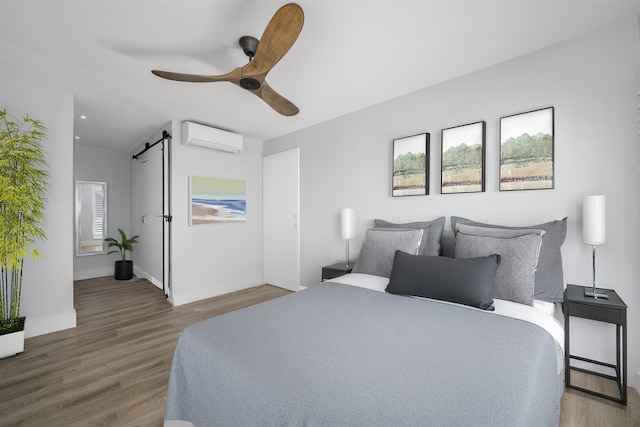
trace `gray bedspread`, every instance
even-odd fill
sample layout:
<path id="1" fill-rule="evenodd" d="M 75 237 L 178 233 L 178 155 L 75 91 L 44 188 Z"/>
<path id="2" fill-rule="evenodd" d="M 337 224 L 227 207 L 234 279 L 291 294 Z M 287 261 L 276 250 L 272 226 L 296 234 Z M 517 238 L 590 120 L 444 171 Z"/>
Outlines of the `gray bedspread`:
<path id="1" fill-rule="evenodd" d="M 326 282 L 303 291 L 210 319 L 186 328 L 181 335 L 174 355 L 167 396 L 165 420 L 184 420 L 199 426 L 430 426 L 558 426 L 563 378 L 557 368 L 558 349 L 552 337 L 541 328 L 526 322 L 459 306 L 393 295 L 341 284 Z"/>

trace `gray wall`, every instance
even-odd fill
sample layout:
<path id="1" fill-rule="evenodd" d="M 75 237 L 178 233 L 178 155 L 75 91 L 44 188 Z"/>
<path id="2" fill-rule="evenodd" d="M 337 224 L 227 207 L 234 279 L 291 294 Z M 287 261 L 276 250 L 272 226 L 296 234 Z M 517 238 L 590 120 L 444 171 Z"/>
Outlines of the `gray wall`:
<path id="1" fill-rule="evenodd" d="M 568 235 L 563 248 L 566 283 L 591 284 L 591 248 L 582 243 L 582 198 L 589 194 L 607 194 L 608 241 L 598 248 L 598 275 L 602 286 L 615 288 L 629 306 L 629 325 L 640 325 L 640 279 L 638 159 L 638 112 L 640 81 L 640 54 L 637 19 L 630 19 L 613 27 L 530 54 L 354 113 L 265 143 L 263 151 L 265 155 L 300 146 L 301 160 L 301 284 L 311 285 L 320 281 L 321 267 L 343 259 L 345 243 L 340 238 L 339 211 L 347 206 L 356 209 L 357 235 L 351 246 L 353 255 L 357 255 L 365 231 L 376 217 L 396 221 L 427 220 L 442 216 L 456 215 L 487 222 L 515 225 L 528 225 L 569 216 Z M 555 106 L 555 190 L 500 192 L 498 186 L 500 117 L 549 106 Z M 486 193 L 440 195 L 440 129 L 480 121 L 487 121 Z M 391 198 L 392 139 L 422 132 L 431 133 L 430 196 Z M 616 360 L 609 327 L 578 320 L 571 324 L 575 350 L 588 357 Z M 640 386 L 640 334 L 629 330 L 629 364 L 631 385 Z"/>
<path id="2" fill-rule="evenodd" d="M 129 210 L 130 179 L 129 164 L 130 154 L 126 151 L 75 143 L 73 154 L 73 168 L 74 180 L 104 181 L 108 183 L 107 203 L 108 223 L 107 236 L 120 239 L 117 229 L 121 228 L 129 234 L 130 208 Z M 73 279 L 76 280 L 113 275 L 114 269 L 114 261 L 118 259 L 117 254 L 105 255 L 76 256 L 73 247 Z"/>

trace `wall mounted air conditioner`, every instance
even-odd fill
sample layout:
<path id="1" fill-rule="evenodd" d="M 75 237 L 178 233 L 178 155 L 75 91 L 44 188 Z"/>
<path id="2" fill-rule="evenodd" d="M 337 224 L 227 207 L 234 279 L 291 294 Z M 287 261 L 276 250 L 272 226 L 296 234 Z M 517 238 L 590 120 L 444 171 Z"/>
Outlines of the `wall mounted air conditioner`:
<path id="1" fill-rule="evenodd" d="M 242 151 L 243 139 L 242 135 L 237 134 L 192 122 L 186 121 L 182 123 L 182 144 L 186 146 L 193 146 L 227 152 L 236 153 Z"/>

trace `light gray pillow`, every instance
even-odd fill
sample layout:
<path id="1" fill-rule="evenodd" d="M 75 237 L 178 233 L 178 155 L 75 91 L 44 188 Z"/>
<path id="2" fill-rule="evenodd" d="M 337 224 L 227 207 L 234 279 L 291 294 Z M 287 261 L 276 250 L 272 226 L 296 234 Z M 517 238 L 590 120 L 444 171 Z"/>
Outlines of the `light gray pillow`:
<path id="1" fill-rule="evenodd" d="M 395 252 L 400 250 L 414 255 L 418 253 L 420 243 L 423 233 L 422 229 L 410 230 L 384 229 L 368 229 L 363 242 L 359 256 L 352 271 L 354 273 L 363 273 L 386 277 L 389 277 L 392 269 Z"/>
<path id="2" fill-rule="evenodd" d="M 509 229 L 541 229 L 546 232 L 542 237 L 542 246 L 540 252 L 537 270 L 535 276 L 535 299 L 551 302 L 562 302 L 564 295 L 564 285 L 561 248 L 565 240 L 567 232 L 567 217 L 562 219 L 536 225 L 516 227 L 510 227 L 499 225 L 494 225 L 473 221 L 466 218 L 451 216 L 451 225 L 453 233 L 456 234 L 456 224 L 463 224 L 490 228 Z"/>
<path id="3" fill-rule="evenodd" d="M 423 233 L 421 242 L 419 255 L 425 255 L 436 256 L 440 255 L 440 243 L 446 217 L 441 217 L 430 221 L 421 221 L 401 224 L 393 223 L 379 219 L 374 219 L 374 227 L 379 228 L 416 229 L 422 229 Z"/>
<path id="4" fill-rule="evenodd" d="M 456 236 L 455 249 L 455 258 L 470 258 L 487 256 L 495 254 L 501 255 L 501 261 L 497 271 L 494 286 L 494 298 L 506 300 L 528 305 L 533 305 L 534 293 L 534 277 L 542 241 L 541 234 L 534 233 L 511 238 L 505 238 L 467 235 L 459 231 Z"/>
<path id="5" fill-rule="evenodd" d="M 537 234 L 541 236 L 545 235 L 545 231 L 541 229 L 506 229 L 486 227 L 474 226 L 462 224 L 456 224 L 456 231 L 468 235 L 489 237 L 504 238 L 512 238 L 530 234 Z"/>

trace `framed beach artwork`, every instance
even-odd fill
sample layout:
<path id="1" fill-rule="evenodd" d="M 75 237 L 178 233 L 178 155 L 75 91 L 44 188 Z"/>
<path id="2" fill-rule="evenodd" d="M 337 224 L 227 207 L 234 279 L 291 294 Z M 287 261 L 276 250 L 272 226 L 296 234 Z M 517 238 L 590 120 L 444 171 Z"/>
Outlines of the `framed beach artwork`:
<path id="1" fill-rule="evenodd" d="M 500 191 L 554 189 L 554 107 L 549 107 L 543 109 L 502 117 L 500 123 Z"/>
<path id="2" fill-rule="evenodd" d="M 427 195 L 429 187 L 428 176 L 429 152 L 429 145 L 430 133 L 425 133 L 393 140 L 393 157 L 392 196 Z"/>
<path id="3" fill-rule="evenodd" d="M 485 192 L 485 147 L 486 125 L 484 121 L 444 129 L 441 134 L 442 152 L 441 167 L 441 194 L 447 194 L 481 192 Z"/>
<path id="4" fill-rule="evenodd" d="M 212 224 L 234 222 L 242 222 L 246 221 L 246 180 L 240 180 L 195 176 L 189 176 L 189 225 Z"/>

